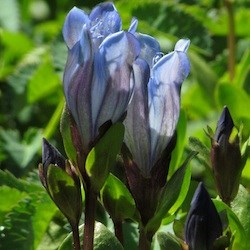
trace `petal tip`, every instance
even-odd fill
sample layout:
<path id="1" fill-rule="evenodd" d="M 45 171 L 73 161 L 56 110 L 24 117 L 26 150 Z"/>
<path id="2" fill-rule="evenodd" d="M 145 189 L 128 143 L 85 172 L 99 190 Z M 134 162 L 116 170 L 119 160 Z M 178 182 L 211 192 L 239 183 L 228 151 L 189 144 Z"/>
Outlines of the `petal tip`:
<path id="1" fill-rule="evenodd" d="M 175 49 L 173 50 L 183 52 L 187 52 L 188 49 L 190 45 L 190 40 L 188 39 L 182 39 L 178 40 L 175 46 Z"/>

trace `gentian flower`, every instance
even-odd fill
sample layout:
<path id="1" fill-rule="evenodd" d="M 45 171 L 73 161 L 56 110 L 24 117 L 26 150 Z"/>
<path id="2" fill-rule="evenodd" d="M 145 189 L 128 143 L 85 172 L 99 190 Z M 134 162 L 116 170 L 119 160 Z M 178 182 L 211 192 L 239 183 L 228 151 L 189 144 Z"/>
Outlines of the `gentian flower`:
<path id="1" fill-rule="evenodd" d="M 88 15 L 83 11 L 75 7 L 69 12 L 66 18 L 63 29 L 63 36 L 68 48 L 68 58 L 64 73 L 64 92 L 66 99 L 67 106 L 74 119 L 81 137 L 84 150 L 88 153 L 90 143 L 93 142 L 98 135 L 99 129 L 105 122 L 110 121 L 114 123 L 118 121 L 124 113 L 131 98 L 133 92 L 134 82 L 129 80 L 133 77 L 133 71 L 132 66 L 140 51 L 139 43 L 133 34 L 130 32 L 121 31 L 121 20 L 117 11 L 112 3 L 102 3 L 94 8 L 90 14 Z"/>
<path id="2" fill-rule="evenodd" d="M 141 51 L 133 66 L 134 76 L 133 80 L 135 85 L 134 94 L 127 111 L 127 115 L 124 122 L 125 128 L 125 133 L 124 144 L 122 151 L 125 166 L 125 170 L 129 187 L 137 204 L 137 207 L 140 212 L 143 223 L 145 225 L 153 215 L 155 211 L 161 189 L 166 183 L 167 175 L 171 157 L 171 153 L 175 146 L 176 138 L 175 133 L 180 111 L 180 91 L 182 83 L 189 73 L 190 69 L 189 61 L 186 52 L 189 46 L 189 40 L 182 39 L 177 42 L 174 51 L 164 56 L 160 51 L 159 43 L 153 38 L 147 35 L 139 34 L 135 34 L 140 43 Z M 131 26 L 131 30 L 135 30 L 136 22 L 134 21 Z"/>
<path id="3" fill-rule="evenodd" d="M 174 135 L 179 116 L 180 108 L 180 91 L 182 83 L 189 73 L 190 67 L 189 61 L 186 54 L 189 44 L 189 40 L 182 39 L 177 42 L 174 51 L 164 56 L 160 51 L 160 47 L 157 41 L 153 38 L 146 35 L 138 34 L 137 37 L 140 41 L 141 49 L 140 55 L 133 66 L 135 87 L 133 98 L 129 106 L 124 124 L 125 124 L 125 143 L 132 156 L 133 161 L 140 170 L 144 177 L 150 177 L 152 169 L 161 156 L 163 152 L 166 148 Z"/>
<path id="4" fill-rule="evenodd" d="M 221 198 L 225 203 L 229 204 L 235 197 L 238 191 L 239 186 L 239 182 L 242 170 L 244 166 L 241 155 L 239 138 L 238 133 L 233 133 L 234 123 L 227 107 L 224 107 L 223 111 L 218 122 L 215 134 L 211 139 L 211 146 L 212 144 L 211 153 L 211 157 L 212 167 L 215 179 L 216 186 L 219 194 Z"/>
<path id="5" fill-rule="evenodd" d="M 190 209 L 189 213 L 187 217 L 185 228 L 185 240 L 189 247 L 189 250 L 210 250 L 215 249 L 214 246 L 215 240 L 221 236 L 223 230 L 221 221 L 218 213 L 208 193 L 202 183 L 200 183 L 197 188 L 192 200 Z"/>

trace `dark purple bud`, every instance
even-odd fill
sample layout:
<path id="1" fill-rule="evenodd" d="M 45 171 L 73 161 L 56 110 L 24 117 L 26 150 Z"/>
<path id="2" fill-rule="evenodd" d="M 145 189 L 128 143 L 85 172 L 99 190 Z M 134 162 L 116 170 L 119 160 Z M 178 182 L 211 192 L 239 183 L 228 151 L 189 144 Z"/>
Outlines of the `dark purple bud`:
<path id="1" fill-rule="evenodd" d="M 189 213 L 187 217 L 185 228 L 185 240 L 189 247 L 189 250 L 213 250 L 215 240 L 221 236 L 223 231 L 222 228 L 222 224 L 218 213 L 208 193 L 202 183 L 200 183 L 197 188 L 192 200 L 190 209 Z"/>
<path id="2" fill-rule="evenodd" d="M 220 146 L 225 145 L 226 141 L 228 141 L 229 138 L 231 134 L 234 124 L 231 116 L 229 111 L 227 107 L 225 106 L 218 122 L 215 135 L 214 134 L 214 139 Z"/>
<path id="3" fill-rule="evenodd" d="M 77 226 L 81 217 L 82 207 L 81 184 L 76 170 L 74 166 L 67 160 L 62 156 L 60 152 L 45 139 L 43 139 L 42 152 L 42 162 L 39 166 L 39 176 L 42 183 L 51 198 L 60 210 L 65 216 L 68 219 L 71 226 Z"/>
<path id="4" fill-rule="evenodd" d="M 217 189 L 220 196 L 223 201 L 228 204 L 234 199 L 237 193 L 239 185 L 239 180 L 241 175 L 242 169 L 242 162 L 239 141 L 239 137 L 237 133 L 234 136 L 234 124 L 228 108 L 224 107 L 223 111 L 217 125 L 216 131 L 214 136 L 211 140 L 212 147 L 211 150 L 211 161 L 216 184 Z"/>
<path id="5" fill-rule="evenodd" d="M 61 168 L 65 169 L 65 160 L 66 160 L 56 148 L 52 145 L 44 138 L 43 137 L 42 152 L 42 163 L 44 168 L 47 169 L 50 164 L 56 165 L 60 167 Z"/>

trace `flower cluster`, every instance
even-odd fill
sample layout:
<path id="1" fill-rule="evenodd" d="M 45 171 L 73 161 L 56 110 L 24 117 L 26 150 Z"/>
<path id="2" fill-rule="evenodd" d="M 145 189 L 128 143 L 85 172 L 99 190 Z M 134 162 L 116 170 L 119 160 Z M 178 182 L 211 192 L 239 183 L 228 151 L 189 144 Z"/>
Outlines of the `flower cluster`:
<path id="1" fill-rule="evenodd" d="M 67 129 L 64 128 L 64 120 L 61 125 L 63 134 L 70 134 L 66 141 L 66 152 L 69 160 L 64 159 L 60 153 L 44 139 L 43 148 L 43 162 L 40 166 L 40 177 L 42 182 L 52 198 L 69 220 L 74 221 L 73 227 L 78 230 L 79 214 L 81 207 L 81 195 L 80 180 L 83 185 L 85 193 L 85 233 L 84 240 L 88 241 L 86 249 L 91 249 L 91 230 L 93 230 L 93 213 L 95 201 L 109 173 L 110 168 L 114 163 L 117 155 L 122 147 L 122 156 L 129 188 L 134 199 L 143 225 L 153 216 L 159 197 L 160 190 L 165 184 L 172 152 L 176 142 L 176 127 L 178 122 L 180 110 L 180 95 L 181 85 L 188 75 L 190 70 L 190 66 L 187 51 L 190 42 L 186 39 L 182 39 L 177 42 L 173 51 L 165 55 L 161 52 L 160 46 L 156 39 L 145 34 L 137 33 L 137 19 L 132 19 L 128 32 L 123 30 L 120 16 L 112 3 L 107 2 L 98 5 L 88 14 L 75 7 L 68 13 L 63 28 L 63 36 L 68 49 L 68 57 L 64 72 L 63 85 L 66 102 L 66 110 L 70 117 Z M 64 194 L 53 191 L 53 186 L 56 190 L 62 183 L 66 183 L 63 187 L 63 192 L 70 195 L 70 191 L 78 194 L 77 200 L 71 199 L 72 203 L 65 206 L 62 201 Z M 75 156 L 73 161 L 68 153 L 68 148 L 75 150 Z M 56 176 L 56 185 L 51 184 L 51 176 Z M 66 213 L 76 208 L 78 213 Z M 58 173 L 58 169 L 62 170 L 66 174 Z"/>

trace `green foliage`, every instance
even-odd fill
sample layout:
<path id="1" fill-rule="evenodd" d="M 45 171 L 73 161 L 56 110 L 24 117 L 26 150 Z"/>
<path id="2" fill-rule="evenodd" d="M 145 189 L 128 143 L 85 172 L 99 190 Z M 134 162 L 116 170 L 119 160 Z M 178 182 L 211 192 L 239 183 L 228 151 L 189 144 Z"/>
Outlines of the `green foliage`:
<path id="1" fill-rule="evenodd" d="M 111 168 L 115 163 L 117 155 L 120 151 L 122 145 L 124 134 L 124 125 L 121 123 L 114 123 L 108 130 L 92 149 L 88 155 L 86 161 L 86 171 L 90 179 L 93 189 L 98 193 L 101 189 L 104 184 L 109 173 Z"/>
<path id="2" fill-rule="evenodd" d="M 0 222 L 1 226 L 0 249 L 36 249 L 41 242 L 51 221 L 57 210 L 55 206 L 39 183 L 37 177 L 30 176 L 30 179 L 22 180 L 15 178 L 11 173 L 0 171 L 0 196 L 5 198 L 1 200 L 0 207 Z"/>
<path id="3" fill-rule="evenodd" d="M 186 160 L 183 164 L 174 174 L 165 186 L 162 192 L 161 197 L 157 206 L 155 214 L 153 218 L 147 223 L 146 230 L 149 232 L 155 232 L 161 224 L 161 220 L 169 214 L 170 215 L 174 214 L 178 209 L 181 205 L 185 198 L 188 190 L 191 178 L 191 169 L 188 165 L 189 161 L 193 158 L 196 153 L 197 152 L 193 152 Z"/>
<path id="4" fill-rule="evenodd" d="M 136 209 L 135 202 L 132 196 L 129 191 L 126 187 L 125 184 L 112 174 L 109 174 L 109 176 L 106 181 L 101 191 L 101 197 L 104 205 L 106 209 L 110 215 L 113 220 L 119 222 L 129 218 L 133 219 L 135 214 Z"/>
<path id="5" fill-rule="evenodd" d="M 48 191 L 51 197 L 60 210 L 65 216 L 69 220 L 70 224 L 74 226 L 78 225 L 81 216 L 82 208 L 82 200 L 80 186 L 80 182 L 76 183 L 73 177 L 71 176 L 65 171 L 59 167 L 54 165 L 49 165 L 47 175 L 47 179 Z"/>
<path id="6" fill-rule="evenodd" d="M 106 249 L 115 250 L 122 250 L 123 248 L 119 241 L 117 239 L 112 232 L 107 229 L 104 225 L 98 222 L 97 221 L 95 225 L 94 242 L 94 249 L 97 250 L 108 250 Z M 62 243 L 58 250 L 73 250 L 72 241 L 72 233 L 70 233 L 65 239 Z M 83 229 L 83 225 L 82 224 L 79 228 L 80 230 Z"/>

